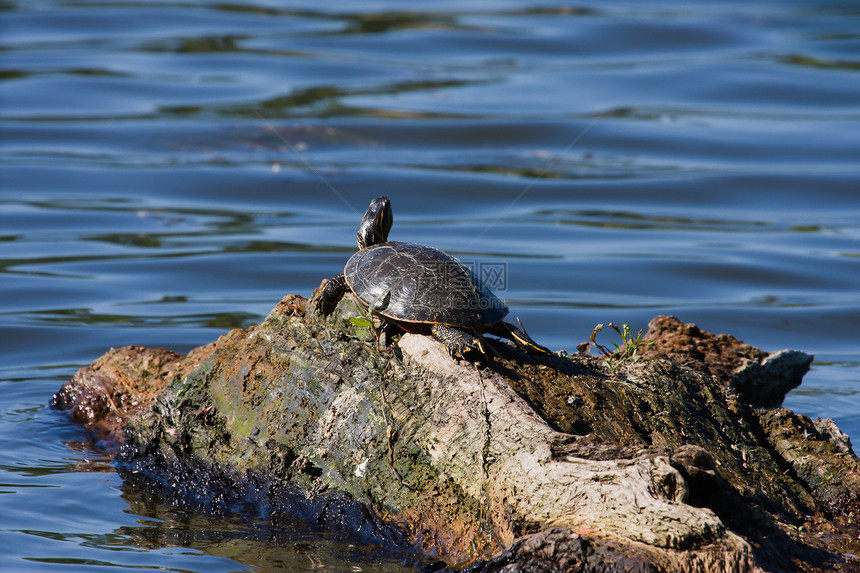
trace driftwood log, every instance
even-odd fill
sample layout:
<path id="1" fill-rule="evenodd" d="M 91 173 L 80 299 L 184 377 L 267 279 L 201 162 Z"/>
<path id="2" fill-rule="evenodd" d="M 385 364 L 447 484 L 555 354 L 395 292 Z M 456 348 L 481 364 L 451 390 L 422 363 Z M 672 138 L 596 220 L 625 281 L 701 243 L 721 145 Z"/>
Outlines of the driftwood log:
<path id="1" fill-rule="evenodd" d="M 432 337 L 404 333 L 390 349 L 382 349 L 372 330 L 349 321 L 357 309 L 348 296 L 327 320 L 313 315 L 303 297 L 287 296 L 259 326 L 235 330 L 187 355 L 132 346 L 113 350 L 76 374 L 54 398 L 54 404 L 91 428 L 106 444 L 118 446 L 117 463 L 124 477 L 156 484 L 168 495 L 209 510 L 272 515 L 285 511 L 325 528 L 344 531 L 365 542 L 408 551 L 443 566 L 474 571 L 846 571 L 859 570 L 860 464 L 848 439 L 831 420 L 812 420 L 779 407 L 786 392 L 799 383 L 813 357 L 795 351 L 767 354 L 725 335 L 715 336 L 669 317 L 658 317 L 649 326 L 650 358 L 608 370 L 599 358 L 581 355 L 529 359 L 505 343 L 492 344 L 496 354 L 484 365 L 454 361 Z"/>

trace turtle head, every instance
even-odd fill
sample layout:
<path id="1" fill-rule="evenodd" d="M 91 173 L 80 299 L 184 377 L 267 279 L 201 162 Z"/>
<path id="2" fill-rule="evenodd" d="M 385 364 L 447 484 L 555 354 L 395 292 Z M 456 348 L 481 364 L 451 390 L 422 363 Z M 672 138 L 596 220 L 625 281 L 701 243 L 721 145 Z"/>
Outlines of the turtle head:
<path id="1" fill-rule="evenodd" d="M 358 248 L 362 249 L 377 244 L 386 242 L 390 230 L 393 222 L 393 218 L 390 201 L 384 196 L 372 200 L 361 222 L 357 235 Z"/>

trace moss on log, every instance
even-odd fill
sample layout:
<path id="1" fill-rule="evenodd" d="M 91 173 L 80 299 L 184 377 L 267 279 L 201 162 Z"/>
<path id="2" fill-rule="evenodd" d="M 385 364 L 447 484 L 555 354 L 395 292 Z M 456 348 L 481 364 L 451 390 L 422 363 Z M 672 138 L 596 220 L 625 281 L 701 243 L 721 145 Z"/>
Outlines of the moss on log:
<path id="1" fill-rule="evenodd" d="M 179 498 L 230 511 L 295 514 L 322 527 L 349 532 L 364 541 L 415 551 L 476 572 L 541 570 L 668 571 L 850 570 L 857 566 L 860 477 L 860 464 L 846 438 L 831 421 L 814 421 L 775 406 L 805 372 L 812 358 L 797 352 L 773 356 L 662 316 L 651 323 L 652 359 L 607 370 L 597 358 L 579 355 L 537 360 L 522 355 L 506 343 L 493 344 L 496 355 L 484 366 L 454 361 L 432 337 L 404 333 L 391 350 L 381 350 L 371 330 L 348 321 L 356 307 L 347 297 L 328 320 L 309 313 L 306 299 L 289 295 L 258 326 L 233 331 L 186 356 L 132 347 L 111 351 L 75 376 L 55 397 L 55 404 L 106 435 L 127 421 L 118 467 L 129 478 L 151 480 Z"/>

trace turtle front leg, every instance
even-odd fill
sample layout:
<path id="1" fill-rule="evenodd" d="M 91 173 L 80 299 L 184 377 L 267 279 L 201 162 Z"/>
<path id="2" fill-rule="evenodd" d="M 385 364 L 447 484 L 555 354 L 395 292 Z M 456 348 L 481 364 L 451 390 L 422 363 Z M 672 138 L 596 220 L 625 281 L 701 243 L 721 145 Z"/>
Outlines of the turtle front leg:
<path id="1" fill-rule="evenodd" d="M 475 351 L 484 352 L 483 346 L 478 338 L 465 331 L 447 325 L 439 324 L 434 324 L 431 329 L 431 333 L 439 342 L 443 344 L 448 352 L 453 358 L 464 359 L 466 354 Z"/>
<path id="2" fill-rule="evenodd" d="M 497 336 L 505 338 L 514 342 L 519 349 L 527 354 L 549 356 L 553 356 L 552 352 L 548 349 L 537 343 L 532 339 L 522 330 L 510 323 L 504 322 L 500 322 L 487 332 Z"/>
<path id="3" fill-rule="evenodd" d="M 315 309 L 324 316 L 332 313 L 340 300 L 349 290 L 344 274 L 339 274 L 328 281 L 323 289 L 313 301 Z"/>

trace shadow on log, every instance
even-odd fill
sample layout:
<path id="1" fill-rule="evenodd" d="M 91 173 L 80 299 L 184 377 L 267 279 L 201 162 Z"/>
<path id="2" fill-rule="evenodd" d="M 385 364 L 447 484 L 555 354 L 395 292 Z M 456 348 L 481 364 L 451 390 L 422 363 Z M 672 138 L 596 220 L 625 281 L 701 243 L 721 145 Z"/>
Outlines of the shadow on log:
<path id="1" fill-rule="evenodd" d="M 769 355 L 724 335 L 715 336 L 669 317 L 657 317 L 649 327 L 651 359 L 618 367 L 614 376 L 595 358 L 583 355 L 528 359 L 506 343 L 493 344 L 497 356 L 482 366 L 452 360 L 441 345 L 428 336 L 404 333 L 391 351 L 380 350 L 371 329 L 350 323 L 356 307 L 348 296 L 326 321 L 310 313 L 305 299 L 289 295 L 257 327 L 235 330 L 186 356 L 134 347 L 113 350 L 79 373 L 54 397 L 54 404 L 94 430 L 108 444 L 122 444 L 116 458 L 123 477 L 159 485 L 168 495 L 208 510 L 270 515 L 291 514 L 329 530 L 473 571 L 848 571 L 857 569 L 860 465 L 846 436 L 829 420 L 814 421 L 778 407 L 785 393 L 799 383 L 813 357 L 794 351 Z"/>

